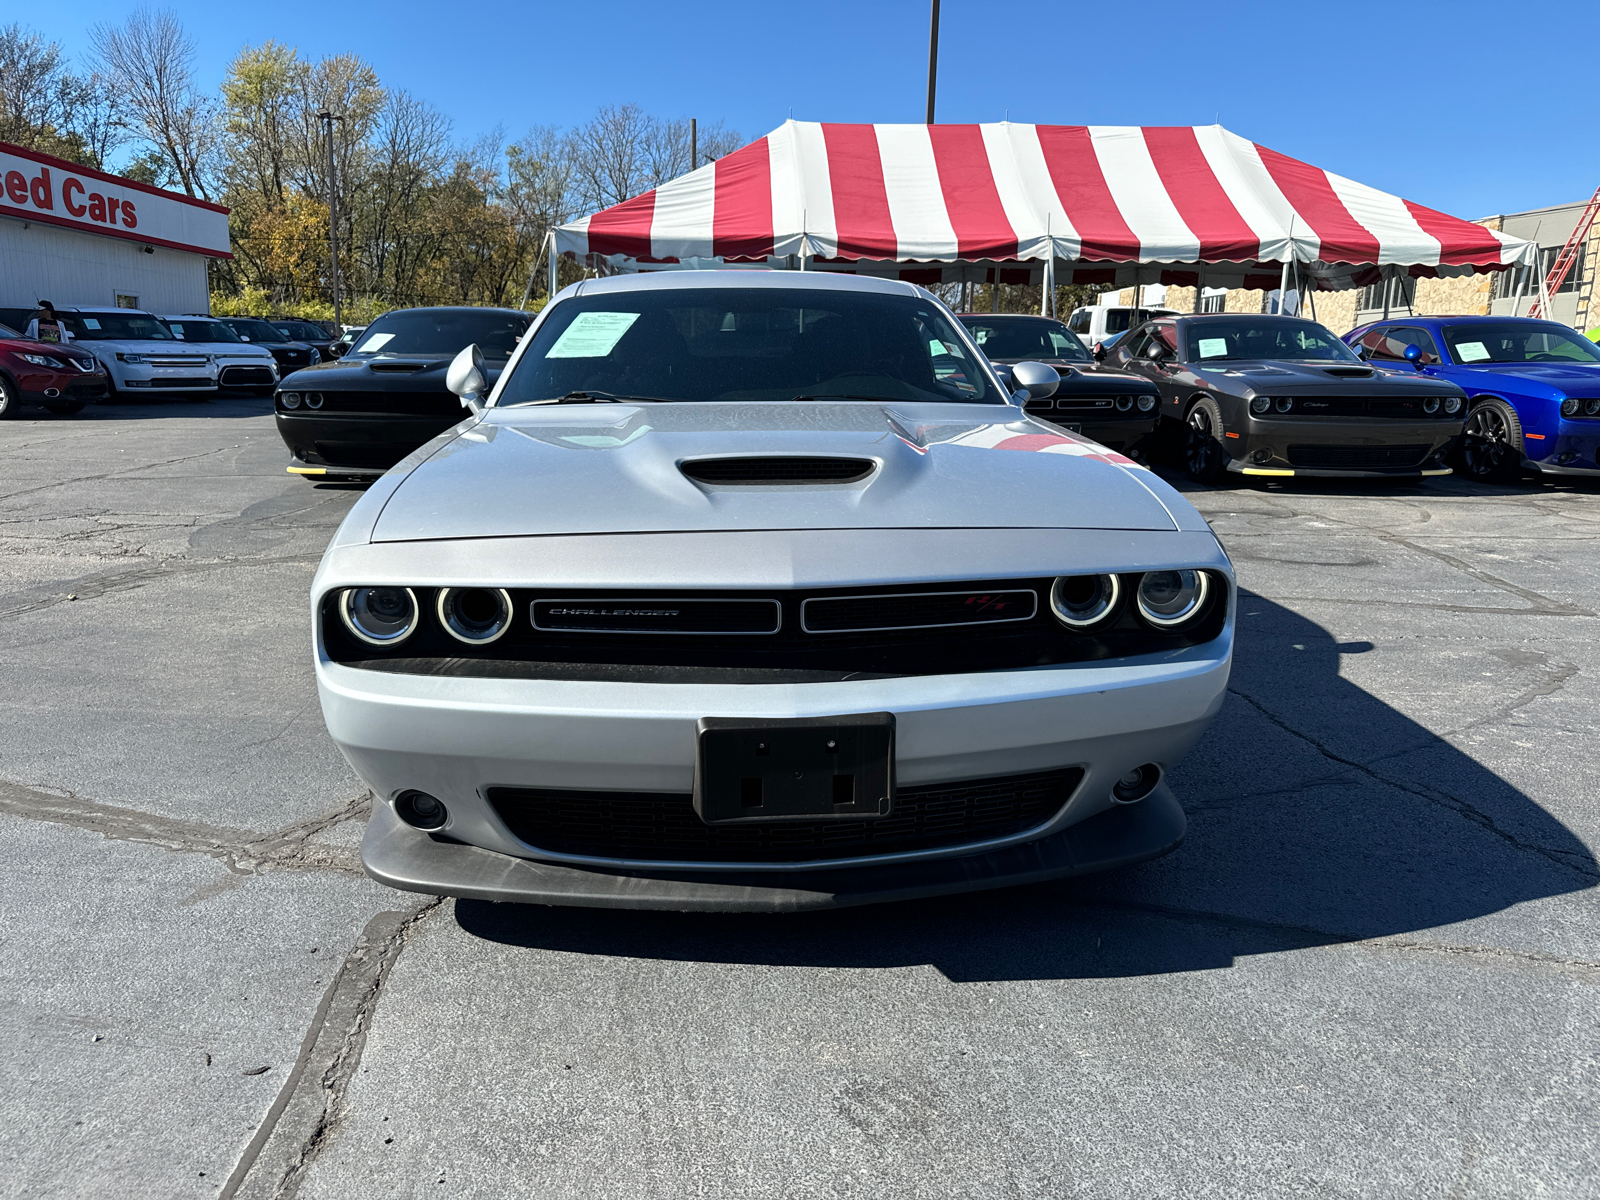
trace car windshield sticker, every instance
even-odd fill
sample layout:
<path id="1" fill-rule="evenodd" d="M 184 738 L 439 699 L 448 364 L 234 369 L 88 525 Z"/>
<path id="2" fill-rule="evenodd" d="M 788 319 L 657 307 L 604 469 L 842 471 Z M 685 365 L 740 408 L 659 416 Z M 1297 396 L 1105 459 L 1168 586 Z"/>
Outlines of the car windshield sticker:
<path id="1" fill-rule="evenodd" d="M 84 324 L 88 329 L 97 330 L 101 328 L 100 322 L 96 319 L 88 317 L 82 318 Z"/>
<path id="2" fill-rule="evenodd" d="M 577 316 L 546 354 L 546 358 L 606 358 L 640 314 L 620 312 L 587 312 Z"/>
<path id="3" fill-rule="evenodd" d="M 1489 358 L 1490 354 L 1482 342 L 1464 342 L 1456 344 L 1457 355 L 1462 362 L 1474 362 L 1483 361 Z"/>
<path id="4" fill-rule="evenodd" d="M 378 351 L 396 336 L 391 333 L 374 333 L 361 347 L 361 351 L 365 353 Z"/>
<path id="5" fill-rule="evenodd" d="M 1224 357 L 1227 353 L 1227 338 L 1200 338 L 1198 342 L 1200 358 Z"/>

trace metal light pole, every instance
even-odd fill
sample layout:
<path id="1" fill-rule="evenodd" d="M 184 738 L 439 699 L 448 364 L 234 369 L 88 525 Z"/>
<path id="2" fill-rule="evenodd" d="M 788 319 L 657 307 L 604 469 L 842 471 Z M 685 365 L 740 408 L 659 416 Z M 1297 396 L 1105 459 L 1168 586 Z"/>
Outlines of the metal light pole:
<path id="1" fill-rule="evenodd" d="M 331 275 L 335 323 L 342 327 L 342 311 L 337 224 L 337 189 L 335 169 L 335 155 L 333 139 L 333 122 L 344 118 L 325 110 L 318 114 L 325 126 L 328 150 L 328 172 L 330 219 Z"/>
<path id="2" fill-rule="evenodd" d="M 690 167 L 691 171 L 695 170 L 698 166 L 697 143 L 697 118 L 691 118 L 690 123 L 690 142 L 691 160 Z"/>
<path id="3" fill-rule="evenodd" d="M 931 12 L 928 72 L 926 122 L 929 126 L 935 122 L 935 106 L 937 61 L 940 11 L 940 0 L 931 0 Z"/>

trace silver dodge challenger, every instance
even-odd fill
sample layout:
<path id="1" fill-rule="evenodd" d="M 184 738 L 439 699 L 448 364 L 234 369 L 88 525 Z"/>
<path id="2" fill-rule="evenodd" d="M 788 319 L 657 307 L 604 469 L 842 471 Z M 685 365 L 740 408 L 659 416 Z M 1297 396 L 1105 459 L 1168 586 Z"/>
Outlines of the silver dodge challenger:
<path id="1" fill-rule="evenodd" d="M 1231 562 L 1197 510 L 1155 475 L 1092 441 L 1029 418 L 1021 406 L 1057 386 L 1049 365 L 1020 363 L 1004 384 L 955 316 L 931 293 L 908 283 L 816 273 L 680 271 L 587 281 L 564 290 L 532 326 L 490 391 L 475 347 L 461 351 L 447 376 L 469 415 L 398 464 L 355 504 L 324 555 L 311 594 L 318 689 L 329 733 L 378 799 L 362 847 L 367 871 L 397 889 L 497 901 L 688 910 L 789 910 L 878 902 L 1053 879 L 1153 859 L 1180 844 L 1186 817 L 1163 780 L 1221 706 L 1230 670 L 1236 594 Z"/>

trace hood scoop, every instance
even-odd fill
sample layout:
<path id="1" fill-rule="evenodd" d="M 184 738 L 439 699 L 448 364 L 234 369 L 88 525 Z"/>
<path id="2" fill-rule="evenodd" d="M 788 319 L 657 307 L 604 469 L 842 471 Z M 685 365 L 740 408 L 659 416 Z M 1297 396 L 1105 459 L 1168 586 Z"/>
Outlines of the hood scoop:
<path id="1" fill-rule="evenodd" d="M 874 460 L 850 457 L 785 455 L 778 456 L 705 458 L 680 462 L 679 469 L 686 477 L 699 483 L 715 486 L 752 486 L 840 484 L 860 481 L 872 473 L 876 465 Z"/>
<path id="2" fill-rule="evenodd" d="M 1330 376 L 1341 378 L 1369 378 L 1374 376 L 1375 372 L 1373 368 L 1353 366 L 1349 367 L 1336 367 L 1324 368 L 1324 372 Z"/>

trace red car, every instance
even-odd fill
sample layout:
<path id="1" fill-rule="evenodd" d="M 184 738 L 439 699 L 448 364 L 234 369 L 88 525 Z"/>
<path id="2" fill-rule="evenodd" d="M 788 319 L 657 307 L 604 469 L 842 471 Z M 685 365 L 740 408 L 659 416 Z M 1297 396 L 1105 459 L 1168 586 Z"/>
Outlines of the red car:
<path id="1" fill-rule="evenodd" d="M 90 403 L 104 398 L 108 393 L 106 371 L 94 356 L 72 346 L 31 340 L 7 326 L 0 324 L 0 419 L 14 417 L 22 405 L 41 405 L 54 413 L 65 415 L 76 413 Z"/>

